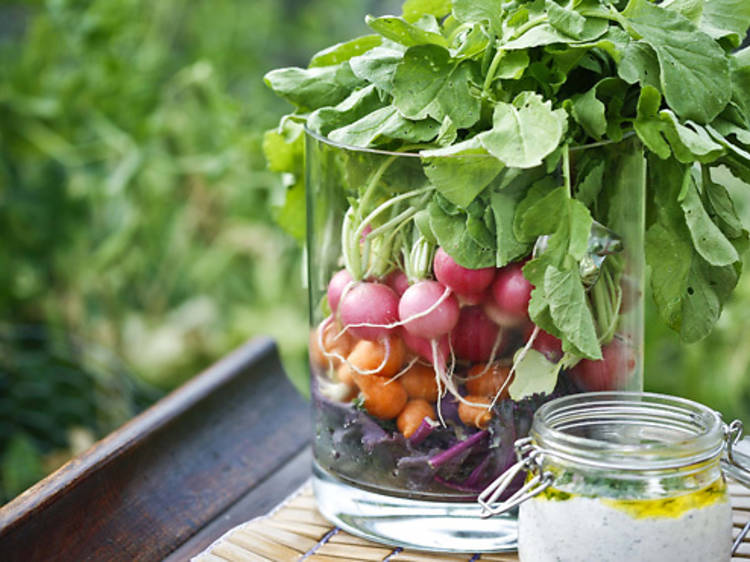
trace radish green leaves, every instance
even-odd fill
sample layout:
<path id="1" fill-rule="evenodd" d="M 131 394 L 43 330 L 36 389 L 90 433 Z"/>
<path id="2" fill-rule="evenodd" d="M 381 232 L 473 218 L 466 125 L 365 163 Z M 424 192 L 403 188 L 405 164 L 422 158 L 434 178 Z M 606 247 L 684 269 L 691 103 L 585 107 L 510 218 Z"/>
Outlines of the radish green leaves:
<path id="1" fill-rule="evenodd" d="M 601 323 L 613 314 L 593 306 L 578 264 L 585 252 L 591 223 L 628 210 L 627 184 L 606 173 L 603 163 L 619 156 L 605 148 L 584 152 L 574 163 L 574 173 L 555 175 L 555 171 L 570 165 L 569 148 L 593 142 L 619 142 L 629 134 L 627 161 L 636 173 L 644 173 L 642 150 L 648 160 L 647 257 L 654 297 L 663 319 L 689 342 L 708 335 L 737 281 L 748 236 L 737 216 L 729 192 L 712 179 L 718 166 L 750 185 L 750 49 L 733 53 L 750 25 L 750 4 L 745 0 L 695 0 L 657 3 L 643 0 L 405 0 L 402 14 L 366 19 L 374 33 L 323 50 L 314 56 L 309 67 L 274 70 L 265 77 L 270 88 L 295 106 L 279 130 L 267 135 L 265 146 L 271 168 L 288 173 L 289 196 L 278 217 L 285 228 L 301 233 L 301 168 L 291 155 L 301 156 L 300 126 L 345 145 L 419 153 L 422 162 L 418 207 L 403 215 L 414 222 L 413 240 L 440 244 L 461 266 L 473 268 L 501 266 L 529 255 L 537 237 L 545 237 L 546 251 L 527 262 L 523 272 L 535 288 L 530 309 L 534 323 L 563 340 L 565 351 L 589 358 L 600 357 Z M 360 178 L 356 163 L 339 162 L 350 178 Z M 352 184 L 352 201 L 361 195 Z"/>

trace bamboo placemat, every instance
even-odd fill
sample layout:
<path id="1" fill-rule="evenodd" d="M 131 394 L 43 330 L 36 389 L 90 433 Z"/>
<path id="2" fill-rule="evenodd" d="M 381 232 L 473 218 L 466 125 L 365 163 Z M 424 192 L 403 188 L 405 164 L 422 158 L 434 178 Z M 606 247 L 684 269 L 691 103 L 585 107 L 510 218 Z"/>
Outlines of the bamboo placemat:
<path id="1" fill-rule="evenodd" d="M 250 521 L 231 530 L 193 560 L 197 562 L 289 562 L 303 560 L 310 562 L 374 561 L 403 562 L 425 562 L 429 561 L 472 562 L 480 560 L 500 562 L 518 562 L 517 554 L 434 554 L 384 546 L 353 536 L 334 526 L 322 517 L 317 510 L 309 481 L 268 515 Z M 750 490 L 734 482 L 730 482 L 730 491 L 733 510 L 733 537 L 737 536 L 750 518 Z M 732 561 L 750 560 L 750 537 L 746 537 Z"/>

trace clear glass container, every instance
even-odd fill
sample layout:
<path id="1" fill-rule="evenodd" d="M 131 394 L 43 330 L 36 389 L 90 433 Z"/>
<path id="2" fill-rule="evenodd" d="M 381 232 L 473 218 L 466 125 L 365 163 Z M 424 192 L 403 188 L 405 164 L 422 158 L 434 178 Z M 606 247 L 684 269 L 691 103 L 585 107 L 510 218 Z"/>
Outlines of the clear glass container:
<path id="1" fill-rule="evenodd" d="M 468 183 L 460 188 L 472 191 L 471 181 L 482 181 L 481 198 L 464 208 L 436 193 L 435 160 L 415 146 L 412 152 L 391 152 L 342 146 L 308 132 L 306 139 L 307 247 L 311 331 L 310 342 L 311 388 L 315 411 L 314 488 L 320 513 L 351 533 L 390 545 L 437 551 L 494 552 L 516 548 L 515 516 L 483 521 L 476 500 L 478 493 L 514 462 L 513 442 L 527 434 L 535 409 L 554 397 L 595 390 L 642 389 L 645 160 L 637 139 L 572 148 L 566 160 L 529 170 L 503 169 L 488 155 L 455 157 L 450 163 Z M 587 285 L 586 304 L 598 321 L 604 360 L 567 360 L 550 391 L 513 401 L 508 394 L 514 356 L 525 347 L 552 364 L 562 360 L 559 340 L 535 329 L 526 311 L 504 304 L 495 287 L 501 275 L 517 274 L 524 263 L 556 242 L 545 236 L 512 244 L 512 234 L 496 231 L 502 214 L 510 213 L 535 186 L 545 182 L 553 187 L 567 182 L 574 195 L 588 201 L 594 220 L 587 250 L 578 267 Z M 481 290 L 458 292 L 436 282 L 435 265 L 443 252 L 460 264 L 480 256 Z M 435 307 L 452 300 L 454 325 L 446 334 L 443 318 L 431 316 L 434 308 L 404 316 L 402 293 L 424 279 L 437 288 Z M 514 252 L 513 263 L 496 269 L 497 241 L 502 241 L 502 255 Z M 417 337 L 403 323 L 426 319 Z M 591 174 L 596 175 L 604 189 L 591 191 Z"/>
<path id="2" fill-rule="evenodd" d="M 498 506 L 490 496 L 501 491 L 501 487 L 492 487 L 479 498 L 494 513 L 519 505 L 519 559 L 526 562 L 596 560 L 600 562 L 660 562 L 667 560 L 720 562 L 729 560 L 732 541 L 732 520 L 728 492 L 721 466 L 728 430 L 717 413 L 706 406 L 681 398 L 647 393 L 603 392 L 564 397 L 543 405 L 535 415 L 529 437 L 516 443 L 520 460 L 514 469 L 528 470 L 525 488 Z"/>

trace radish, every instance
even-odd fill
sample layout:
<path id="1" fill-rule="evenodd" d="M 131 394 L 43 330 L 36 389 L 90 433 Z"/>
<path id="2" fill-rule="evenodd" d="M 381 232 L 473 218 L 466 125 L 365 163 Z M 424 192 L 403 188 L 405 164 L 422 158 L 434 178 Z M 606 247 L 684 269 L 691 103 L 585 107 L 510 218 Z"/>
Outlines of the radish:
<path id="1" fill-rule="evenodd" d="M 523 263 L 513 263 L 499 270 L 492 285 L 492 293 L 499 312 L 506 318 L 520 322 L 528 318 L 528 305 L 533 287 L 523 275 L 522 271 Z"/>
<path id="2" fill-rule="evenodd" d="M 610 343 L 602 348 L 602 360 L 593 360 L 583 359 L 571 370 L 573 380 L 584 390 L 591 391 L 617 390 L 623 388 L 629 376 L 636 366 L 636 359 L 633 352 L 626 343 L 618 339 L 613 339 Z"/>
<path id="3" fill-rule="evenodd" d="M 490 360 L 497 340 L 498 344 L 494 354 L 499 354 L 499 349 L 502 338 L 499 327 L 489 318 L 479 306 L 468 306 L 461 309 L 458 322 L 451 334 L 451 343 L 457 357 L 474 362 L 485 362 Z"/>
<path id="4" fill-rule="evenodd" d="M 547 359 L 554 363 L 558 362 L 563 357 L 562 343 L 560 339 L 540 329 L 539 330 L 531 347 L 547 357 Z M 534 326 L 531 324 L 525 335 L 527 342 L 533 332 Z"/>
<path id="5" fill-rule="evenodd" d="M 488 289 L 480 293 L 464 294 L 456 294 L 460 306 L 474 306 L 482 304 L 489 299 L 492 299 L 491 293 Z"/>
<path id="6" fill-rule="evenodd" d="M 391 288 L 381 283 L 362 282 L 353 286 L 341 299 L 339 312 L 342 325 L 355 337 L 375 341 L 390 334 L 398 318 L 399 298 Z"/>
<path id="7" fill-rule="evenodd" d="M 449 333 L 457 323 L 459 315 L 459 305 L 454 295 L 443 284 L 433 281 L 425 280 L 414 284 L 405 291 L 398 303 L 398 314 L 405 329 L 413 335 L 428 339 L 434 339 Z"/>
<path id="8" fill-rule="evenodd" d="M 459 295 L 473 295 L 481 293 L 492 283 L 495 275 L 495 268 L 469 269 L 459 265 L 442 248 L 438 248 L 435 254 L 433 262 L 434 274 L 438 281 Z"/>
<path id="9" fill-rule="evenodd" d="M 406 330 L 402 328 L 401 332 L 402 340 L 410 350 L 428 361 L 432 364 L 434 360 L 432 349 L 431 341 L 427 339 L 412 335 Z M 450 353 L 450 349 L 448 337 L 449 336 L 445 335 L 437 340 L 438 360 L 438 364 L 443 367 L 447 364 Z"/>
<path id="10" fill-rule="evenodd" d="M 393 289 L 399 297 L 409 288 L 409 282 L 407 276 L 402 270 L 394 270 L 383 279 L 384 283 Z"/>
<path id="11" fill-rule="evenodd" d="M 334 315 L 336 314 L 341 297 L 348 286 L 352 283 L 353 279 L 349 272 L 345 268 L 333 275 L 328 285 L 327 294 L 328 303 L 331 310 Z"/>

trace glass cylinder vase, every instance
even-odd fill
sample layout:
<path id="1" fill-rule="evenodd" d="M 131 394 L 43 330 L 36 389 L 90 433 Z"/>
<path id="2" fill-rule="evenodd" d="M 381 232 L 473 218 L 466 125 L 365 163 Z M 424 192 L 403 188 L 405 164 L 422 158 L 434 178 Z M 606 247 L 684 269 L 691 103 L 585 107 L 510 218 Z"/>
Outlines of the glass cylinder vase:
<path id="1" fill-rule="evenodd" d="M 534 411 L 551 398 L 588 391 L 642 389 L 645 161 L 640 144 L 632 137 L 619 142 L 573 147 L 533 169 L 505 168 L 487 154 L 444 156 L 421 150 L 393 152 L 344 146 L 309 132 L 306 137 L 307 249 L 311 333 L 310 340 L 311 392 L 314 404 L 314 492 L 322 515 L 355 535 L 394 546 L 452 552 L 496 552 L 516 548 L 516 516 L 482 520 L 476 496 L 515 461 L 513 442 L 527 434 Z M 553 286 L 556 274 L 575 281 L 569 294 L 540 312 L 528 279 L 546 258 L 560 254 L 560 243 L 571 244 L 565 261 L 548 272 Z M 601 360 L 555 337 L 556 325 L 578 321 L 582 329 L 567 331 L 578 343 L 588 320 Z M 531 224 L 527 211 L 535 205 L 537 220 Z"/>

